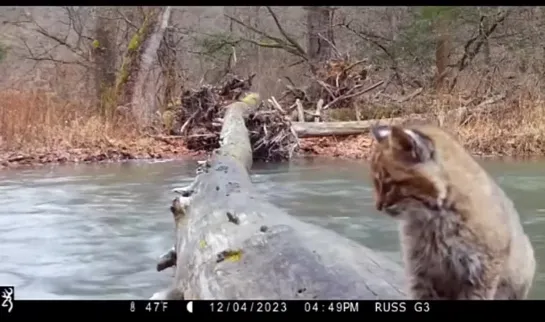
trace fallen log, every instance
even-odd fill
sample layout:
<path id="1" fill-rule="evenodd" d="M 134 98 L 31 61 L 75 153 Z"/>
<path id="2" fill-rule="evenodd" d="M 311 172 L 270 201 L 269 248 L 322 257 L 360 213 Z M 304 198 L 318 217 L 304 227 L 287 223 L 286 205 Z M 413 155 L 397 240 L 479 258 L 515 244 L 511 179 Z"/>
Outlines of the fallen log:
<path id="1" fill-rule="evenodd" d="M 293 122 L 292 127 L 299 138 L 330 136 L 342 136 L 367 133 L 370 127 L 377 125 L 398 124 L 408 120 L 405 118 L 389 118 L 387 119 L 370 120 L 360 121 L 330 122 Z"/>
<path id="2" fill-rule="evenodd" d="M 252 163 L 252 154 L 248 131 L 243 122 L 249 106 L 241 102 L 236 102 L 227 107 L 221 134 L 221 145 L 206 162 L 201 162 L 196 178 L 190 186 L 175 190 L 182 195 L 174 200 L 171 208 L 176 225 L 176 268 L 173 286 L 168 289 L 154 294 L 153 299 L 214 299 L 397 299 L 404 297 L 402 271 L 400 265 L 365 247 L 332 231 L 298 220 L 265 200 L 253 187 L 249 173 Z"/>
<path id="3" fill-rule="evenodd" d="M 299 138 L 331 136 L 343 136 L 367 133 L 370 127 L 377 125 L 390 125 L 416 121 L 428 121 L 437 122 L 440 126 L 447 120 L 460 124 L 466 121 L 471 115 L 486 112 L 493 110 L 498 111 L 498 107 L 487 108 L 487 106 L 498 102 L 504 99 L 506 95 L 500 95 L 485 101 L 474 107 L 470 108 L 466 107 L 449 110 L 436 114 L 432 113 L 420 114 L 412 114 L 402 117 L 378 119 L 358 121 L 330 122 L 292 122 L 292 128 Z"/>

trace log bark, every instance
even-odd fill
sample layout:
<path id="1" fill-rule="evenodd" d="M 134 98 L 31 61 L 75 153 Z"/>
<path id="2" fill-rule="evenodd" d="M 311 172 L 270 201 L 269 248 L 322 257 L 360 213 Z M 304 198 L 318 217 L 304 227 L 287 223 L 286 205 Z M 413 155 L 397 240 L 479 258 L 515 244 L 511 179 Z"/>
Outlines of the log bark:
<path id="1" fill-rule="evenodd" d="M 241 101 L 228 106 L 221 135 L 221 147 L 213 153 L 209 160 L 202 162 L 194 182 L 189 186 L 176 190 L 183 195 L 174 200 L 171 208 L 176 222 L 176 271 L 173 285 L 167 290 L 154 294 L 154 299 L 174 299 L 182 293 L 184 299 L 345 299 L 398 299 L 404 297 L 402 271 L 400 265 L 361 245 L 324 228 L 303 222 L 268 202 L 254 188 L 248 171 L 251 167 L 252 155 L 248 134 L 243 117 L 251 107 Z"/>

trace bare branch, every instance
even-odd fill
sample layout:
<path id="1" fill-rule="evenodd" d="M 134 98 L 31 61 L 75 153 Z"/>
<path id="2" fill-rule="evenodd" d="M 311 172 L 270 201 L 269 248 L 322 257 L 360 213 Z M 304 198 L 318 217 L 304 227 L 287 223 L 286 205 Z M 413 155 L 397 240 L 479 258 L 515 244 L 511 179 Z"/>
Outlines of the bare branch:
<path id="1" fill-rule="evenodd" d="M 134 29 L 138 30 L 138 26 L 131 21 L 121 10 L 120 8 L 117 8 L 116 13 L 120 15 L 127 25 Z"/>
<path id="2" fill-rule="evenodd" d="M 308 57 L 305 51 L 292 39 L 284 32 L 283 35 L 285 37 L 287 36 L 286 40 L 273 36 L 245 23 L 238 19 L 228 15 L 224 15 L 230 19 L 234 22 L 263 37 L 273 41 L 273 43 L 270 43 L 261 41 L 257 41 L 245 38 L 241 38 L 242 41 L 248 42 L 261 47 L 268 48 L 273 48 L 282 49 L 287 52 L 299 57 L 308 62 Z M 278 28 L 282 28 L 281 26 Z"/>
<path id="3" fill-rule="evenodd" d="M 238 19 L 228 15 L 224 15 L 230 19 L 234 22 L 250 30 L 251 31 L 256 33 L 264 37 L 274 41 L 278 43 L 283 43 L 283 40 L 277 37 L 272 36 L 264 32 L 245 23 Z"/>
<path id="4" fill-rule="evenodd" d="M 337 102 L 341 100 L 354 97 L 359 96 L 372 90 L 384 84 L 384 81 L 380 81 L 367 88 L 355 93 L 351 93 L 356 89 L 362 86 L 356 86 L 349 91 L 345 94 L 336 98 L 330 102 L 325 106 L 324 106 L 322 110 L 325 110 Z"/>
<path id="5" fill-rule="evenodd" d="M 450 85 L 450 91 L 451 93 L 457 83 L 458 75 L 470 64 L 480 51 L 481 48 L 485 42 L 489 37 L 496 29 L 505 19 L 510 11 L 507 9 L 505 10 L 499 9 L 495 19 L 489 26 L 490 27 L 481 32 L 476 36 L 467 41 L 464 47 L 464 53 L 456 65 L 458 68 L 458 72 L 452 81 Z M 482 28 L 482 21 L 487 17 L 481 16 L 479 28 Z"/>
<path id="6" fill-rule="evenodd" d="M 320 33 L 318 33 L 318 36 L 328 43 L 335 52 L 338 58 L 342 58 L 343 56 L 338 49 L 330 40 L 325 37 Z"/>
<path id="7" fill-rule="evenodd" d="M 357 31 L 347 24 L 343 26 L 350 31 L 363 40 L 368 42 L 382 50 L 387 56 L 391 63 L 390 68 L 394 74 L 395 79 L 397 80 L 398 84 L 401 88 L 402 94 L 404 94 L 404 87 L 403 82 L 399 68 L 397 60 L 391 52 L 387 48 L 374 38 L 388 40 L 385 38 L 374 35 L 361 31 Z"/>
<path id="8" fill-rule="evenodd" d="M 287 33 L 284 29 L 279 22 L 278 18 L 277 16 L 269 6 L 266 6 L 267 9 L 271 16 L 272 16 L 275 23 L 279 31 L 287 41 L 291 43 L 300 53 L 301 55 L 305 56 L 307 55 L 305 50 L 290 36 Z"/>

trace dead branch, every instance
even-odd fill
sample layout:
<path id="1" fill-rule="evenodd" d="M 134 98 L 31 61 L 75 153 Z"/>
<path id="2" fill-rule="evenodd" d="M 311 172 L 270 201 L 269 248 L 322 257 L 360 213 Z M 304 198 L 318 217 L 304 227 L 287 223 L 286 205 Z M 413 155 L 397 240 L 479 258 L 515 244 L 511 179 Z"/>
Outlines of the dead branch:
<path id="1" fill-rule="evenodd" d="M 319 99 L 317 103 L 316 111 L 315 113 L 314 122 L 319 122 L 321 119 L 321 112 L 323 108 L 323 103 L 324 103 L 323 99 Z"/>
<path id="2" fill-rule="evenodd" d="M 297 98 L 296 103 L 298 115 L 298 121 L 301 122 L 305 122 L 304 114 L 304 110 L 300 100 L 298 99 Z"/>
<path id="3" fill-rule="evenodd" d="M 330 106 L 337 102 L 337 101 L 350 98 L 359 96 L 368 92 L 378 87 L 384 83 L 384 81 L 379 81 L 379 82 L 363 90 L 356 93 L 348 94 L 348 93 L 342 96 L 338 97 L 323 107 L 323 110 L 327 110 Z"/>
<path id="4" fill-rule="evenodd" d="M 477 36 L 474 37 L 467 41 L 464 47 L 464 53 L 456 65 L 458 70 L 456 75 L 453 79 L 451 83 L 449 91 L 452 92 L 457 83 L 458 77 L 463 70 L 470 64 L 480 51 L 482 46 L 485 42 L 496 29 L 505 19 L 509 13 L 509 9 L 499 9 L 493 22 L 489 24 L 489 26 L 486 30 L 479 32 Z M 480 21 L 479 28 L 482 28 L 482 21 L 488 17 L 482 15 Z"/>
<path id="5" fill-rule="evenodd" d="M 242 41 L 254 44 L 254 45 L 266 48 L 273 48 L 282 49 L 289 53 L 294 55 L 308 62 L 308 57 L 305 51 L 292 37 L 288 35 L 279 22 L 277 17 L 271 9 L 267 7 L 275 22 L 277 28 L 281 34 L 285 39 L 273 36 L 246 23 L 234 17 L 230 16 L 226 14 L 225 16 L 232 21 L 249 30 L 273 42 L 272 43 L 268 42 L 258 41 L 242 37 L 238 38 Z"/>
<path id="6" fill-rule="evenodd" d="M 397 60 L 391 52 L 382 44 L 378 41 L 376 39 L 386 40 L 387 42 L 392 40 L 376 35 L 370 34 L 366 32 L 359 30 L 358 31 L 352 28 L 348 22 L 347 24 L 343 25 L 346 29 L 350 31 L 361 39 L 370 43 L 377 47 L 384 52 L 390 61 L 390 68 L 394 74 L 396 80 L 401 89 L 402 96 L 405 92 L 404 86 L 399 67 Z"/>
<path id="7" fill-rule="evenodd" d="M 306 57 L 307 55 L 306 51 L 290 36 L 288 34 L 284 29 L 281 24 L 280 24 L 277 16 L 269 6 L 265 6 L 272 17 L 279 31 L 287 41 L 297 49 L 297 50 L 301 55 Z"/>

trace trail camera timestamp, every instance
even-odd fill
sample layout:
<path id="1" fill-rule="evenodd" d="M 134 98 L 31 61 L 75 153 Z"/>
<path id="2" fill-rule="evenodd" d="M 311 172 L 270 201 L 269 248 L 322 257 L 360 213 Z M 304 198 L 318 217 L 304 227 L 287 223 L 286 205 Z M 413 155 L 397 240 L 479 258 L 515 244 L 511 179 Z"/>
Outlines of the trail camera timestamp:
<path id="1" fill-rule="evenodd" d="M 359 311 L 359 307 L 358 302 L 352 301 L 321 301 L 317 302 L 304 302 L 304 312 L 337 312 L 352 313 L 356 313 Z"/>

